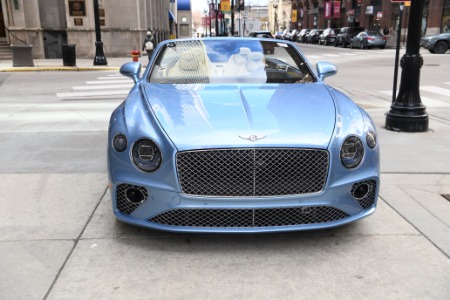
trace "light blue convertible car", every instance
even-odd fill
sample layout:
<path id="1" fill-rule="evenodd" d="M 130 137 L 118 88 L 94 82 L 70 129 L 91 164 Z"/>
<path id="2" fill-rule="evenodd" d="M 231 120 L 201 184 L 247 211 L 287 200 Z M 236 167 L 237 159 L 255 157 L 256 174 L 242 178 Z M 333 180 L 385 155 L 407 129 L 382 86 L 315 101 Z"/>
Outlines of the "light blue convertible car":
<path id="1" fill-rule="evenodd" d="M 126 99 L 112 114 L 108 133 L 108 168 L 114 215 L 121 221 L 138 226 L 162 230 L 183 232 L 242 233 L 275 232 L 330 228 L 348 223 L 372 214 L 376 208 L 379 186 L 379 149 L 375 127 L 367 113 L 343 94 L 323 83 L 323 78 L 336 74 L 337 70 L 331 63 L 318 62 L 315 72 L 311 67 L 295 43 L 270 39 L 228 38 L 171 40 L 160 43 L 155 50 L 147 68 L 141 73 L 141 63 L 134 62 L 123 65 L 120 73 L 133 79 L 135 84 Z"/>

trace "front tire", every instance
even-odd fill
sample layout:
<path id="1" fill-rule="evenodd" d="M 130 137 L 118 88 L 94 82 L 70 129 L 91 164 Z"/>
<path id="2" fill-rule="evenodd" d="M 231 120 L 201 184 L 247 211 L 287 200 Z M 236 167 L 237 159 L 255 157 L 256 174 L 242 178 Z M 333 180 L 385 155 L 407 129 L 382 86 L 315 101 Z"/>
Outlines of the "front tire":
<path id="1" fill-rule="evenodd" d="M 445 54 L 448 49 L 448 44 L 444 41 L 438 41 L 435 45 L 433 49 L 435 53 L 440 54 Z"/>
<path id="2" fill-rule="evenodd" d="M 360 44 L 360 49 L 363 50 L 365 49 L 364 43 L 362 41 Z"/>

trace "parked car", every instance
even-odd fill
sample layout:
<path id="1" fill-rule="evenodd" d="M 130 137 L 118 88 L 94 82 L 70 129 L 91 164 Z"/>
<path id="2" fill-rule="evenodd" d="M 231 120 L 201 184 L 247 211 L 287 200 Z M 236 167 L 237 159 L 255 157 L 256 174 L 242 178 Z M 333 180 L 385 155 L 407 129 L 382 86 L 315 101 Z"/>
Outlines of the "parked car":
<path id="1" fill-rule="evenodd" d="M 248 36 L 248 37 L 259 38 L 273 38 L 271 32 L 267 31 L 254 31 L 256 32 L 251 32 Z M 266 45 L 268 46 L 264 48 L 264 53 L 267 54 L 274 54 L 275 48 L 274 50 L 273 43 L 271 43 Z"/>
<path id="2" fill-rule="evenodd" d="M 423 47 L 428 50 L 432 53 L 433 53 L 441 54 L 446 53 L 450 46 L 450 33 L 442 33 L 437 35 L 427 36 L 422 38 L 420 43 L 421 47 Z"/>
<path id="3" fill-rule="evenodd" d="M 318 61 L 315 72 L 294 42 L 253 38 L 218 37 L 213 39 L 197 39 L 167 40 L 159 43 L 146 69 L 141 74 L 141 62 L 129 62 L 121 67 L 120 73 L 131 78 L 135 83 L 127 97 L 111 114 L 108 132 L 108 170 L 113 212 L 120 221 L 139 226 L 162 230 L 184 232 L 249 233 L 321 229 L 343 225 L 368 216 L 375 211 L 380 183 L 379 168 L 379 148 L 377 144 L 376 129 L 368 114 L 343 93 L 323 83 L 324 78 L 336 74 L 337 68 L 329 63 Z M 264 50 L 270 43 L 280 55 L 265 55 Z"/>
<path id="4" fill-rule="evenodd" d="M 290 30 L 286 30 L 286 32 L 283 36 L 283 38 L 284 40 L 293 41 L 293 38 L 296 36 L 297 30 L 293 29 L 288 29 Z"/>
<path id="5" fill-rule="evenodd" d="M 323 32 L 319 37 L 318 45 L 328 45 L 333 44 L 335 43 L 336 35 L 339 33 L 340 29 L 326 28 Z"/>
<path id="6" fill-rule="evenodd" d="M 324 30 L 320 29 L 313 29 L 308 33 L 307 38 L 307 43 L 316 44 L 318 43 L 320 35 L 322 34 Z"/>
<path id="7" fill-rule="evenodd" d="M 302 29 L 297 36 L 297 41 L 301 43 L 306 43 L 307 39 L 307 35 L 310 31 L 310 29 Z"/>
<path id="8" fill-rule="evenodd" d="M 282 39 L 282 36 L 283 32 L 281 31 L 277 31 L 279 32 L 275 32 L 274 37 L 276 39 Z"/>
<path id="9" fill-rule="evenodd" d="M 272 33 L 269 31 L 253 31 L 248 34 L 248 37 L 265 38 L 273 38 Z"/>
<path id="10" fill-rule="evenodd" d="M 289 31 L 290 30 L 287 29 L 283 30 L 283 31 L 281 35 L 281 39 L 286 40 L 287 40 L 286 37 L 288 36 L 289 32 Z"/>
<path id="11" fill-rule="evenodd" d="M 340 46 L 344 48 L 348 45 L 350 44 L 351 39 L 359 33 L 365 30 L 364 29 L 363 27 L 342 27 L 338 35 L 337 34 L 334 46 Z"/>
<path id="12" fill-rule="evenodd" d="M 379 32 L 377 31 L 365 31 L 358 33 L 350 42 L 350 47 L 352 48 L 369 49 L 373 47 L 379 47 L 380 49 L 384 49 L 386 45 L 387 40 L 386 37 Z"/>

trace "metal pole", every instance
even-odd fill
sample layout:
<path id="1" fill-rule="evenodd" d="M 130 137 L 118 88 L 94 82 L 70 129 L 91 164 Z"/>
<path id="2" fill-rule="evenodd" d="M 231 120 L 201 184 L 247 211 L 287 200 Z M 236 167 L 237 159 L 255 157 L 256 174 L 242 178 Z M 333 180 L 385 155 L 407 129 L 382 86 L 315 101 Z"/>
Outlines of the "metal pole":
<path id="1" fill-rule="evenodd" d="M 235 31 L 234 25 L 235 27 L 234 22 L 234 10 L 235 4 L 234 6 L 235 0 L 231 0 L 231 36 L 234 36 L 234 29 Z"/>
<path id="2" fill-rule="evenodd" d="M 420 46 L 422 17 L 424 0 L 416 0 L 411 2 L 411 6 L 409 18 L 407 44 L 406 49 L 406 53 L 402 58 L 400 63 L 402 68 L 402 72 L 399 93 L 399 95 L 391 106 L 391 110 L 386 114 L 386 129 L 395 131 L 412 132 L 423 132 L 428 130 L 429 117 L 426 111 L 426 107 L 422 104 L 419 91 L 420 81 L 420 70 L 423 64 L 423 57 L 419 54 Z"/>
<path id="3" fill-rule="evenodd" d="M 208 10 L 209 12 L 209 18 L 208 16 L 209 24 L 209 37 L 213 36 L 212 35 L 211 32 L 212 34 L 212 26 L 211 17 L 212 13 L 211 15 L 212 0 L 211 1 L 209 4 Z"/>
<path id="4" fill-rule="evenodd" d="M 219 5 L 217 0 L 214 0 L 215 17 L 215 36 L 220 36 L 219 32 L 218 19 L 218 5 Z"/>
<path id="5" fill-rule="evenodd" d="M 95 44 L 96 50 L 95 56 L 93 64 L 96 65 L 107 65 L 107 61 L 103 50 L 103 44 L 101 40 L 100 24 L 99 17 L 99 9 L 98 0 L 93 0 L 94 6 L 94 20 L 95 24 L 96 40 Z"/>
<path id="6" fill-rule="evenodd" d="M 399 60 L 400 42 L 401 32 L 402 22 L 403 10 L 404 6 L 403 3 L 399 5 L 400 14 L 399 17 L 399 22 L 397 31 L 396 52 L 395 56 L 394 77 L 393 91 L 392 98 L 392 103 L 394 103 L 397 95 L 396 94 L 397 87 L 398 71 Z"/>

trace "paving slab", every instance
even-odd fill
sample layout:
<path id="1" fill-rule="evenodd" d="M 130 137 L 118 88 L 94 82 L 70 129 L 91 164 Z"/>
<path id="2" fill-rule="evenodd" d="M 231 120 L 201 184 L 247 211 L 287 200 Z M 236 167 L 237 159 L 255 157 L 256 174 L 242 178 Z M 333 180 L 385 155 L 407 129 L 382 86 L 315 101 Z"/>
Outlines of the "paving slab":
<path id="1" fill-rule="evenodd" d="M 260 236 L 231 236 L 209 237 L 205 236 L 141 239 L 90 239 L 80 241 L 47 299 L 73 299 L 74 295 L 80 299 L 277 299 L 445 299 L 450 294 L 450 261 L 422 236 L 411 235 L 327 236 L 312 236 L 300 233 L 296 235 Z"/>
<path id="2" fill-rule="evenodd" d="M 0 241 L 0 299 L 12 299 L 17 300 L 22 299 L 26 300 L 43 299 L 48 290 L 57 276 L 60 269 L 73 248 L 74 240 L 50 240 L 28 241 L 21 240 L 19 241 Z"/>
<path id="3" fill-rule="evenodd" d="M 3 192 L 0 204 L 0 241 L 16 241 L 74 239 L 78 238 L 100 200 L 105 192 L 108 182 L 105 174 L 0 174 L 0 188 Z"/>

